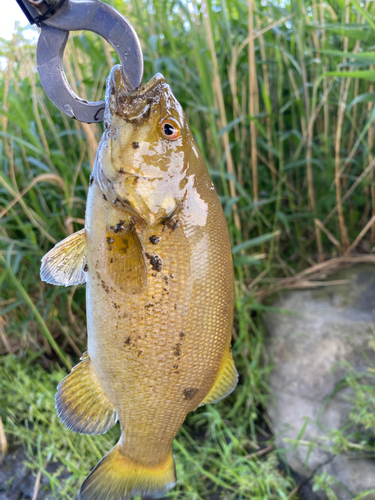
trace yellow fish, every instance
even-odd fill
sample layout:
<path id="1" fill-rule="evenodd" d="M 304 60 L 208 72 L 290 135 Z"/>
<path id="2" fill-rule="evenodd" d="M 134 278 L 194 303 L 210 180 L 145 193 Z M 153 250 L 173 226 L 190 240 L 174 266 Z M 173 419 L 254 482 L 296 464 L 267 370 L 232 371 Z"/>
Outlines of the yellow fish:
<path id="1" fill-rule="evenodd" d="M 238 377 L 231 353 L 231 337 L 234 302 L 233 272 L 229 234 L 221 205 L 204 161 L 187 123 L 182 109 L 162 75 L 157 74 L 145 85 L 129 93 L 124 85 L 121 66 L 115 66 L 107 81 L 104 131 L 97 153 L 89 188 L 85 228 L 60 242 L 42 260 L 41 279 L 62 286 L 87 282 L 87 309 L 88 349 L 81 361 L 57 387 L 56 408 L 61 421 L 75 433 L 101 434 L 106 432 L 119 420 L 121 428 L 121 438 L 115 447 L 102 459 L 85 480 L 80 490 L 79 500 L 126 500 L 137 494 L 153 498 L 160 497 L 176 483 L 175 467 L 171 449 L 172 442 L 188 413 L 200 405 L 217 402 L 234 390 Z"/>

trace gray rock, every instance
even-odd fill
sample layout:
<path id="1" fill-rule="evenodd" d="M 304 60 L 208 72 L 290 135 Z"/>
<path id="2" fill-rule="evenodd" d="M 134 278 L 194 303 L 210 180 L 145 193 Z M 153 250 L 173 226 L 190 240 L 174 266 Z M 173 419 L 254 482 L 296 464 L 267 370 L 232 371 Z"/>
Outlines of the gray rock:
<path id="1" fill-rule="evenodd" d="M 365 491 L 375 488 L 375 461 L 356 454 L 334 455 L 329 451 L 318 447 L 311 450 L 302 443 L 293 446 L 287 439 L 297 440 L 300 435 L 301 442 L 322 441 L 316 437 L 327 437 L 327 430 L 340 428 L 346 423 L 353 406 L 349 400 L 352 393 L 348 386 L 337 389 L 345 374 L 344 362 L 348 362 L 358 371 L 365 372 L 370 365 L 375 366 L 375 353 L 369 344 L 375 333 L 375 267 L 370 265 L 359 265 L 330 276 L 330 280 L 347 280 L 345 285 L 332 285 L 316 289 L 291 291 L 280 294 L 271 305 L 290 313 L 266 313 L 264 320 L 268 333 L 267 348 L 275 363 L 270 382 L 273 398 L 268 407 L 268 413 L 276 435 L 276 445 L 281 448 L 290 467 L 303 477 L 308 478 L 325 469 L 342 485 L 332 487 L 340 500 L 348 500 Z M 375 500 L 375 493 L 362 498 L 366 500 Z M 375 383 L 375 378 L 369 378 L 368 383 Z M 321 494 L 317 494 L 317 498 L 326 498 Z"/>

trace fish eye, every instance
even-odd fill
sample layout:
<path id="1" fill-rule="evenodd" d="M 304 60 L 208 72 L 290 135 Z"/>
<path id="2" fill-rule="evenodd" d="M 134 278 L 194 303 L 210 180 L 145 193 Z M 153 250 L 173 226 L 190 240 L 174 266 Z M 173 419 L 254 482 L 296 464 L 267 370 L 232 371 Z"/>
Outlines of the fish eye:
<path id="1" fill-rule="evenodd" d="M 164 136 L 165 137 L 169 140 L 176 140 L 180 135 L 180 129 L 178 125 L 175 121 L 170 119 L 165 119 L 161 124 L 161 129 Z"/>

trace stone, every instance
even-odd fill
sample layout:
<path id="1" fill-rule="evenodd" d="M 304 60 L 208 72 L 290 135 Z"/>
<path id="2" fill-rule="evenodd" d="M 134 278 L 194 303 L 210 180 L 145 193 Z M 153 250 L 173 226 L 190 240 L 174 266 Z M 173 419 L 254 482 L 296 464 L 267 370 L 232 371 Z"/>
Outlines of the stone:
<path id="1" fill-rule="evenodd" d="M 344 426 L 353 407 L 350 400 L 351 390 L 348 386 L 338 387 L 346 372 L 343 362 L 350 363 L 358 372 L 366 372 L 369 366 L 375 366 L 375 351 L 370 345 L 375 333 L 375 265 L 358 265 L 351 268 L 342 270 L 329 277 L 330 282 L 344 279 L 345 284 L 323 286 L 316 289 L 297 290 L 280 293 L 272 303 L 272 307 L 283 309 L 284 313 L 268 312 L 263 316 L 267 332 L 266 348 L 274 364 L 269 383 L 272 395 L 267 411 L 275 433 L 277 445 L 291 469 L 304 478 L 312 478 L 316 472 L 321 473 L 324 469 L 339 482 L 331 487 L 340 500 L 349 500 L 363 492 L 375 488 L 375 461 L 354 453 L 337 455 L 320 447 L 314 447 L 311 451 L 304 443 L 292 444 L 288 439 L 317 443 L 318 437 L 327 436 L 327 430 L 339 429 Z M 375 500 L 375 493 L 365 496 L 363 500 Z M 326 498 L 325 494 L 318 492 L 314 498 Z M 366 382 L 374 384 L 375 378 L 367 377 Z"/>

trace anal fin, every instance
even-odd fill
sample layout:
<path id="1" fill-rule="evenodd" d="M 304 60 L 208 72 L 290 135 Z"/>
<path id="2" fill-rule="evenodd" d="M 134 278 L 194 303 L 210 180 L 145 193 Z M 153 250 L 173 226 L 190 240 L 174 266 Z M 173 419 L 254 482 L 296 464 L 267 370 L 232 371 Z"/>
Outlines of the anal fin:
<path id="1" fill-rule="evenodd" d="M 42 258 L 42 262 L 40 274 L 42 280 L 53 285 L 60 285 L 65 286 L 81 284 L 86 282 L 86 272 L 87 268 L 86 263 L 87 256 L 86 241 L 86 230 L 82 229 L 66 238 L 60 242 Z"/>
<path id="2" fill-rule="evenodd" d="M 91 362 L 87 352 L 81 358 L 82 361 L 72 369 L 71 373 L 61 381 L 57 388 L 57 392 L 55 398 L 57 414 L 64 425 L 74 432 L 86 434 L 102 434 L 108 431 L 117 421 L 117 413 L 103 391 L 95 377 L 91 366 Z"/>
<path id="3" fill-rule="evenodd" d="M 216 403 L 223 399 L 231 393 L 235 388 L 237 384 L 238 380 L 238 375 L 233 359 L 231 352 L 227 351 L 226 355 L 220 369 L 213 386 L 208 394 L 201 403 L 200 406 L 208 404 Z"/>

